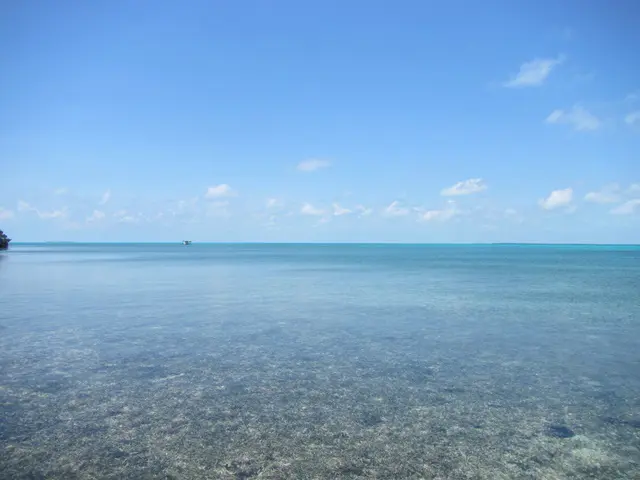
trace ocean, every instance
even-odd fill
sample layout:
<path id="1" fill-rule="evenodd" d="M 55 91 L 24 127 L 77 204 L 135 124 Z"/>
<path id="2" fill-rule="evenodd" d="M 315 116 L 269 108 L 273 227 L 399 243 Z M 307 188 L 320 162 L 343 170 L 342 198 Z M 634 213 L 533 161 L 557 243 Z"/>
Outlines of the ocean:
<path id="1" fill-rule="evenodd" d="M 640 479 L 640 248 L 615 246 L 323 244 L 194 244 L 186 247 L 179 244 L 16 244 L 0 255 L 0 479 Z"/>

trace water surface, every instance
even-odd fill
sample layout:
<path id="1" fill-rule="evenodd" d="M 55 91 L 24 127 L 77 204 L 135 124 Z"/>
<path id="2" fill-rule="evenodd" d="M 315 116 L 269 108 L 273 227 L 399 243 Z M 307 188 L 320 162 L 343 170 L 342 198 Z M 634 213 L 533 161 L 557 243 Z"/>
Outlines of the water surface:
<path id="1" fill-rule="evenodd" d="M 0 478 L 106 478 L 245 479 L 364 478 L 387 479 L 490 479 L 639 478 L 640 464 L 640 249 L 633 247 L 478 245 L 308 245 L 18 244 L 0 256 Z"/>

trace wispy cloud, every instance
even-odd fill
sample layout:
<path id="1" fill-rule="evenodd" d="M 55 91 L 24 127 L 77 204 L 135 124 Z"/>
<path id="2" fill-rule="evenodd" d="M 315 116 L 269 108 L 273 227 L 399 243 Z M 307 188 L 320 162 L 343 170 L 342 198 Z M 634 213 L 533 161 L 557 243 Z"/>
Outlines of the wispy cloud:
<path id="1" fill-rule="evenodd" d="M 338 203 L 334 203 L 332 206 L 333 210 L 333 215 L 336 216 L 340 216 L 350 214 L 352 213 L 352 210 L 345 208 L 341 207 Z"/>
<path id="2" fill-rule="evenodd" d="M 503 84 L 504 86 L 510 88 L 541 86 L 549 76 L 555 67 L 559 66 L 565 60 L 562 55 L 555 59 L 551 58 L 540 58 L 524 63 L 520 66 L 519 72 L 508 81 Z"/>
<path id="3" fill-rule="evenodd" d="M 17 205 L 17 209 L 19 212 L 34 211 L 35 211 L 35 208 L 31 206 L 28 202 L 22 200 L 18 200 Z"/>
<path id="4" fill-rule="evenodd" d="M 54 195 L 65 195 L 67 192 L 68 194 L 68 189 L 63 187 L 54 190 Z"/>
<path id="5" fill-rule="evenodd" d="M 589 192 L 585 195 L 584 200 L 588 202 L 602 204 L 615 203 L 621 200 L 620 191 L 620 186 L 617 184 L 611 184 L 603 187 L 598 191 Z"/>
<path id="6" fill-rule="evenodd" d="M 616 215 L 629 215 L 635 213 L 636 211 L 640 211 L 640 199 L 634 199 L 626 202 L 612 209 L 609 213 Z"/>
<path id="7" fill-rule="evenodd" d="M 359 216 L 367 216 L 372 214 L 373 210 L 372 208 L 368 208 L 362 205 L 358 205 L 355 207 L 355 211 L 359 213 Z"/>
<path id="8" fill-rule="evenodd" d="M 92 223 L 97 222 L 103 220 L 106 216 L 104 212 L 99 210 L 94 210 L 92 213 L 86 220 L 88 223 Z"/>
<path id="9" fill-rule="evenodd" d="M 282 207 L 285 203 L 276 198 L 268 198 L 265 203 L 266 208 L 269 209 L 273 209 Z"/>
<path id="10" fill-rule="evenodd" d="M 573 197 L 573 188 L 567 188 L 552 191 L 548 197 L 539 200 L 539 204 L 543 209 L 548 210 L 552 210 L 563 207 L 567 207 L 571 204 Z"/>
<path id="11" fill-rule="evenodd" d="M 409 209 L 401 206 L 400 202 L 396 200 L 390 204 L 384 209 L 383 214 L 396 217 L 399 216 L 405 216 L 411 213 Z"/>
<path id="12" fill-rule="evenodd" d="M 99 203 L 100 205 L 104 205 L 109 202 L 109 201 L 111 197 L 111 193 L 110 188 L 103 193 L 103 194 Z"/>
<path id="13" fill-rule="evenodd" d="M 639 100 L 640 100 L 640 91 L 636 91 L 631 93 L 626 96 L 625 101 L 630 102 L 635 102 Z"/>
<path id="14" fill-rule="evenodd" d="M 428 222 L 433 221 L 446 221 L 451 219 L 461 213 L 457 207 L 454 201 L 450 200 L 445 208 L 438 210 L 437 209 L 424 211 L 420 215 L 420 220 Z"/>
<path id="15" fill-rule="evenodd" d="M 17 206 L 18 212 L 34 212 L 39 218 L 44 219 L 53 219 L 66 218 L 68 214 L 68 207 L 63 207 L 62 209 L 50 211 L 41 211 L 36 207 L 22 200 L 19 200 Z"/>
<path id="16" fill-rule="evenodd" d="M 551 124 L 568 124 L 576 131 L 594 131 L 600 128 L 603 123 L 594 115 L 581 106 L 576 105 L 569 110 L 556 109 L 546 118 L 545 122 Z"/>
<path id="17" fill-rule="evenodd" d="M 474 178 L 466 180 L 457 183 L 451 187 L 445 188 L 441 191 L 441 195 L 446 196 L 452 196 L 467 195 L 480 192 L 485 190 L 488 188 L 481 178 Z"/>
<path id="18" fill-rule="evenodd" d="M 231 203 L 227 200 L 215 200 L 217 201 L 210 202 L 207 206 L 206 215 L 210 217 L 223 217 L 227 218 L 231 216 L 231 213 L 228 208 Z"/>
<path id="19" fill-rule="evenodd" d="M 640 110 L 629 113 L 625 117 L 625 123 L 629 125 L 634 125 L 640 123 Z"/>
<path id="20" fill-rule="evenodd" d="M 122 223 L 135 224 L 139 223 L 142 217 L 140 214 L 131 213 L 126 210 L 119 210 L 112 215 L 117 219 L 118 222 Z"/>
<path id="21" fill-rule="evenodd" d="M 298 164 L 297 169 L 304 172 L 310 172 L 329 167 L 332 164 L 328 160 L 316 159 L 310 159 L 303 161 Z"/>
<path id="22" fill-rule="evenodd" d="M 0 220 L 6 220 L 10 219 L 14 217 L 14 212 L 11 210 L 3 208 L 5 207 L 0 207 Z"/>
<path id="23" fill-rule="evenodd" d="M 222 184 L 214 186 L 209 186 L 205 194 L 205 198 L 210 199 L 226 197 L 236 196 L 236 192 L 227 184 Z"/>
<path id="24" fill-rule="evenodd" d="M 68 215 L 68 211 L 66 207 L 64 208 L 59 210 L 47 211 L 37 211 L 38 216 L 43 219 L 55 219 L 64 218 Z"/>
<path id="25" fill-rule="evenodd" d="M 313 205 L 309 203 L 305 203 L 301 208 L 300 212 L 302 215 L 315 216 L 323 216 L 325 212 L 322 209 L 314 207 Z"/>

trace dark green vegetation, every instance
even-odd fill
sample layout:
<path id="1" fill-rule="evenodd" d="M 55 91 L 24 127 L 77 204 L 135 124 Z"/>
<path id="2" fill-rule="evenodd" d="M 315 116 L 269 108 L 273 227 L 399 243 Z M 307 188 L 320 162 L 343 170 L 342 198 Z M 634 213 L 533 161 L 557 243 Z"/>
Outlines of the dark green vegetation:
<path id="1" fill-rule="evenodd" d="M 9 243 L 12 241 L 7 236 L 1 229 L 0 231 L 0 250 L 4 250 L 8 249 Z"/>

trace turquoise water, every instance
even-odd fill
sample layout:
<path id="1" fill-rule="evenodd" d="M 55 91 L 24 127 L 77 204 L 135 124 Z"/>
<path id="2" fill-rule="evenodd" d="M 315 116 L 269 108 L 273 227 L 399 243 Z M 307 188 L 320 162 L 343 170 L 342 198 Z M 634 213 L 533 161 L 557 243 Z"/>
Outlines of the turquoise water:
<path id="1" fill-rule="evenodd" d="M 637 479 L 640 474 L 640 248 L 607 246 L 429 245 L 313 245 L 17 244 L 0 257 L 0 478 L 96 478 L 275 479 L 334 478 L 421 479 L 594 478 Z"/>

